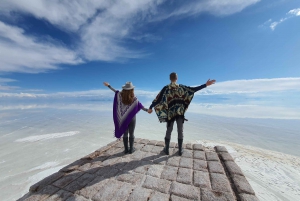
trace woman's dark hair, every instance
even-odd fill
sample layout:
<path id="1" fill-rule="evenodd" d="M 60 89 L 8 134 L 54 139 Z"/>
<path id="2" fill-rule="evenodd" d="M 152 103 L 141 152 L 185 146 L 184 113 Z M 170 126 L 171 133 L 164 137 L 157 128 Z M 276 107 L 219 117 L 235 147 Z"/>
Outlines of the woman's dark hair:
<path id="1" fill-rule="evenodd" d="M 129 90 L 125 90 L 123 89 L 121 93 L 122 101 L 122 103 L 126 105 L 130 105 L 133 101 L 134 97 L 134 91 L 133 89 Z"/>
<path id="2" fill-rule="evenodd" d="M 170 79 L 171 81 L 175 81 L 177 78 L 177 74 L 174 72 L 173 71 L 170 75 Z"/>

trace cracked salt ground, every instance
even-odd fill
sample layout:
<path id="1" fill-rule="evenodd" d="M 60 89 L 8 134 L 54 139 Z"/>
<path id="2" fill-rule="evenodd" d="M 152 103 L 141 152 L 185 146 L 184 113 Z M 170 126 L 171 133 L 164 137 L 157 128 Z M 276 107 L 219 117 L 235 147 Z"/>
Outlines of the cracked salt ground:
<path id="1" fill-rule="evenodd" d="M 30 187 L 30 192 L 18 200 L 22 201 L 39 200 L 79 200 L 83 201 L 88 200 L 136 200 L 140 201 L 147 200 L 170 200 L 174 201 L 185 200 L 200 200 L 204 201 L 217 200 L 249 200 L 253 201 L 258 200 L 254 191 L 244 176 L 242 171 L 227 151 L 226 147 L 216 146 L 212 149 L 198 144 L 193 144 L 189 143 L 185 145 L 185 153 L 180 157 L 177 152 L 176 143 L 171 145 L 172 155 L 167 156 L 162 152 L 164 143 L 160 141 L 141 139 L 136 138 L 135 142 L 136 152 L 130 155 L 123 155 L 123 142 L 115 141 L 76 161 L 61 169 L 57 172 L 49 176 Z"/>

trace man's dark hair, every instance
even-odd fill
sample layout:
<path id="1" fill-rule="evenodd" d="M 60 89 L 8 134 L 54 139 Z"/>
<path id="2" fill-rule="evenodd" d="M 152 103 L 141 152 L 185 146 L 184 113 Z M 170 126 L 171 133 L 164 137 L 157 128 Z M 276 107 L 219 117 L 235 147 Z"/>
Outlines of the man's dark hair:
<path id="1" fill-rule="evenodd" d="M 170 75 L 170 79 L 171 81 L 175 81 L 177 78 L 177 74 L 174 72 L 173 71 Z"/>

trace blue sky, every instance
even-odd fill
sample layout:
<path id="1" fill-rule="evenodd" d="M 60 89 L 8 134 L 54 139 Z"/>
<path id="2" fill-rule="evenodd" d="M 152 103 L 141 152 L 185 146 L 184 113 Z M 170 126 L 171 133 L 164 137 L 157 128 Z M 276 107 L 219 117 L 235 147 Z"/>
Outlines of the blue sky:
<path id="1" fill-rule="evenodd" d="M 2 0 L 0 10 L 0 98 L 11 98 L 16 99 L 32 97 L 73 96 L 88 94 L 107 96 L 102 82 L 107 81 L 117 89 L 127 81 L 132 81 L 137 87 L 137 94 L 152 97 L 168 82 L 168 75 L 175 70 L 179 76 L 179 83 L 195 86 L 205 83 L 208 78 L 217 79 L 217 84 L 199 93 L 195 100 L 218 104 L 246 104 L 270 105 L 278 107 L 298 107 L 296 103 L 299 96 L 300 70 L 299 66 L 300 38 L 300 2 L 295 0 L 275 0 L 271 1 L 253 0 L 230 0 L 226 1 L 210 0 L 194 1 L 138 0 L 108 1 L 60 1 L 30 0 L 25 2 L 16 0 Z"/>

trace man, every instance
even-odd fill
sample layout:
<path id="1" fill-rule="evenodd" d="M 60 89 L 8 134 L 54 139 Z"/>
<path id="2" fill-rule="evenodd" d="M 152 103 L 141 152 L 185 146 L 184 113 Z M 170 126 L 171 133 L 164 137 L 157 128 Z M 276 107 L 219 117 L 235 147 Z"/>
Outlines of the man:
<path id="1" fill-rule="evenodd" d="M 202 89 L 215 83 L 217 80 L 209 80 L 204 84 L 200 86 L 195 87 L 191 87 L 183 85 L 176 84 L 178 78 L 177 74 L 174 72 L 170 74 L 170 79 L 171 83 L 163 88 L 154 100 L 149 108 L 148 113 L 151 114 L 153 106 L 160 122 L 167 122 L 167 128 L 165 138 L 165 143 L 164 152 L 169 156 L 169 145 L 171 137 L 171 133 L 173 129 L 174 122 L 175 120 L 177 124 L 178 136 L 178 143 L 179 155 L 181 156 L 183 152 L 182 146 L 183 140 L 183 124 L 185 119 L 184 115 L 189 105 L 193 98 L 194 93 Z"/>

